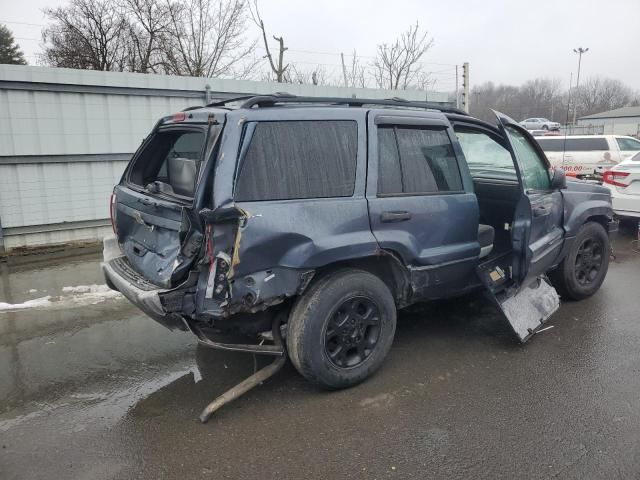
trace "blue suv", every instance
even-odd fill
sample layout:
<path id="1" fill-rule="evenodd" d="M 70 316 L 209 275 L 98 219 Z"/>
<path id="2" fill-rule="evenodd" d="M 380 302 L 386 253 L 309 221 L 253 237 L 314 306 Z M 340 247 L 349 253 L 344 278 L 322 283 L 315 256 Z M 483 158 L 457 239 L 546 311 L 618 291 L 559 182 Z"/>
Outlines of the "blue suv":
<path id="1" fill-rule="evenodd" d="M 453 109 L 399 99 L 385 100 L 299 97 L 281 94 L 240 98 L 189 109 L 161 119 L 133 157 L 110 202 L 115 236 L 105 239 L 103 268 L 108 284 L 157 321 L 171 329 L 190 330 L 207 346 L 287 357 L 309 381 L 326 388 L 344 388 L 361 382 L 380 366 L 393 343 L 397 310 L 413 304 L 484 289 L 498 306 L 520 340 L 525 342 L 559 306 L 559 296 L 578 300 L 592 295 L 604 281 L 609 263 L 609 234 L 615 230 L 609 190 L 597 185 L 566 181 L 562 169 L 553 169 L 534 138 L 515 121 L 497 112 L 497 124 L 490 124 Z M 216 334 L 234 332 L 262 339 L 241 344 L 219 342 Z"/>

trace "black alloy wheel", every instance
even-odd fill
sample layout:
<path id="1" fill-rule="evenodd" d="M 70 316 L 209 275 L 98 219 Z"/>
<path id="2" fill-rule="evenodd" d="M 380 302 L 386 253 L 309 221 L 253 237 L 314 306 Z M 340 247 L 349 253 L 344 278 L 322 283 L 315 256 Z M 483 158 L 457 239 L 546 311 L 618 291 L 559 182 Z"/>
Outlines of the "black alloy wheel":
<path id="1" fill-rule="evenodd" d="M 604 247 L 600 241 L 596 238 L 587 238 L 582 243 L 578 249 L 575 262 L 575 276 L 578 283 L 583 286 L 588 286 L 597 278 L 603 264 Z"/>
<path id="2" fill-rule="evenodd" d="M 380 311 L 376 303 L 370 298 L 362 296 L 356 296 L 346 300 L 335 309 L 325 329 L 324 338 L 324 346 L 326 354 L 331 362 L 339 368 L 350 368 L 358 366 L 368 358 L 377 345 L 380 335 Z"/>

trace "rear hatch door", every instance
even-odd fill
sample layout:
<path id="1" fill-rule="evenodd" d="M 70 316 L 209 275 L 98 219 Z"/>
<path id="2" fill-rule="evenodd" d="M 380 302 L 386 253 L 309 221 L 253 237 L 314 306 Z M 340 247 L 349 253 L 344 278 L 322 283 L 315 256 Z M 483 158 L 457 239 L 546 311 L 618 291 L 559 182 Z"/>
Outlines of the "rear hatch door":
<path id="1" fill-rule="evenodd" d="M 204 183 L 207 177 L 208 166 L 204 159 L 210 157 L 209 152 L 220 130 L 218 125 L 181 124 L 159 128 L 147 138 L 128 166 L 119 185 L 115 188 L 112 209 L 115 230 L 121 249 L 132 268 L 146 279 L 163 288 L 171 288 L 183 279 L 200 252 L 203 236 L 201 223 L 197 211 L 206 199 Z"/>

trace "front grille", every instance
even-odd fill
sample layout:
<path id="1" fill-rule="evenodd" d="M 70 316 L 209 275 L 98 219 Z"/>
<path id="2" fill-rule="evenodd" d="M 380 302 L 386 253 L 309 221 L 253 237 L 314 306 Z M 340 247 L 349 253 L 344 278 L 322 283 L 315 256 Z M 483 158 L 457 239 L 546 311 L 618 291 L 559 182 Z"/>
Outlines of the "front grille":
<path id="1" fill-rule="evenodd" d="M 139 289 L 147 291 L 158 290 L 159 287 L 146 279 L 134 270 L 127 258 L 123 256 L 114 259 L 109 262 L 109 265 L 121 276 L 135 285 Z"/>

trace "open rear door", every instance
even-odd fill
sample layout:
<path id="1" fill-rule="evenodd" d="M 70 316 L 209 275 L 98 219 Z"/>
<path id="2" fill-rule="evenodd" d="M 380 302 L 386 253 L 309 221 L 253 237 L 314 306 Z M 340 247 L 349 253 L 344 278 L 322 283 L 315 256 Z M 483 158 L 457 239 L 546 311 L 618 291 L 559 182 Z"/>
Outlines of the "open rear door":
<path id="1" fill-rule="evenodd" d="M 512 227 L 513 255 L 508 259 L 495 259 L 479 266 L 477 272 L 492 298 L 498 305 L 521 342 L 527 341 L 549 318 L 559 307 L 559 296 L 546 278 L 545 273 L 555 262 L 561 251 L 564 239 L 563 220 L 563 201 L 560 191 L 551 189 L 550 163 L 531 135 L 508 116 L 496 112 L 498 123 L 515 164 L 521 193 Z M 505 269 L 510 269 L 511 274 L 507 275 Z M 507 284 L 508 279 L 513 283 Z"/>

